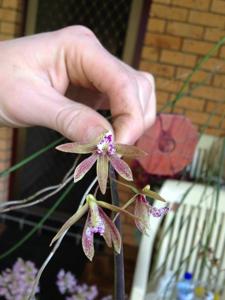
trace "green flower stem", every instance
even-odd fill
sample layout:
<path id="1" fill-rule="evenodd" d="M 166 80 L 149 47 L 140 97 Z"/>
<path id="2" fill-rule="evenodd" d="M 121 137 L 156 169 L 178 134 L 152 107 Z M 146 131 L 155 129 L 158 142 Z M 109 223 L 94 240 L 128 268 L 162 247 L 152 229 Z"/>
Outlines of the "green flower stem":
<path id="1" fill-rule="evenodd" d="M 0 260 L 2 260 L 14 252 L 19 248 L 29 239 L 30 239 L 33 234 L 35 234 L 36 230 L 37 232 L 45 222 L 52 214 L 62 202 L 70 192 L 74 185 L 74 183 L 71 183 L 59 198 L 54 204 L 43 217 L 36 225 L 35 227 L 34 227 L 20 240 L 9 249 L 7 251 L 0 255 Z"/>
<path id="2" fill-rule="evenodd" d="M 123 245 L 122 243 L 121 247 L 121 251 L 120 254 L 114 254 L 114 299 L 119 300 L 124 300 L 125 298 L 125 285 L 124 266 Z M 110 171 L 109 169 L 110 175 L 110 186 L 111 194 L 112 204 L 118 207 L 120 203 L 118 194 L 117 185 L 114 179 L 115 179 L 115 174 L 114 170 L 110 165 Z M 119 215 L 115 221 L 115 224 L 119 232 L 121 233 L 121 226 L 120 217 Z"/>
<path id="3" fill-rule="evenodd" d="M 42 154 L 55 146 L 59 143 L 64 140 L 64 137 L 62 137 L 58 139 L 44 147 L 37 151 L 32 154 L 16 164 L 1 172 L 0 173 L 0 177 L 5 176 L 6 176 L 12 172 L 20 168 L 31 161 L 36 158 Z"/>

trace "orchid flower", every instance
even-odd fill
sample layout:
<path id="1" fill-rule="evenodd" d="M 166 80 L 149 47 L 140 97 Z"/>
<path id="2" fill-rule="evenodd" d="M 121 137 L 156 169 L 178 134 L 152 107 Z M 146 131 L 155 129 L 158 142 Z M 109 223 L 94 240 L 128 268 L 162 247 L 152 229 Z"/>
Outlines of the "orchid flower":
<path id="1" fill-rule="evenodd" d="M 74 174 L 74 182 L 81 180 L 84 176 L 91 168 L 97 160 L 97 176 L 101 193 L 105 194 L 107 185 L 108 173 L 108 160 L 113 167 L 121 177 L 128 181 L 132 181 L 133 179 L 132 172 L 130 168 L 127 163 L 120 158 L 120 156 L 136 157 L 145 155 L 146 153 L 134 146 L 127 145 L 121 144 L 115 144 L 113 140 L 113 136 L 111 132 L 103 132 L 93 143 L 87 144 L 83 144 L 75 142 L 73 143 L 68 143 L 57 146 L 56 149 L 63 152 L 76 153 L 83 154 L 92 153 L 92 155 L 81 162 L 76 168 Z"/>
<path id="2" fill-rule="evenodd" d="M 112 221 L 103 210 L 102 207 L 109 209 L 116 212 L 121 212 L 125 213 L 134 218 L 135 216 L 123 209 L 108 203 L 101 201 L 96 200 L 93 195 L 89 194 L 86 198 L 86 203 L 72 216 L 68 219 L 55 236 L 51 241 L 51 245 L 57 240 L 76 222 L 87 212 L 88 213 L 87 217 L 83 231 L 82 238 L 82 245 L 85 255 L 92 261 L 94 254 L 94 234 L 98 234 L 102 236 L 109 247 L 113 246 L 116 253 L 120 253 L 121 247 L 121 239 L 120 234 L 115 225 Z"/>
<path id="3" fill-rule="evenodd" d="M 143 233 L 148 235 L 149 234 L 150 226 L 150 215 L 154 216 L 155 217 L 161 217 L 165 215 L 169 210 L 168 206 L 159 208 L 151 206 L 146 198 L 146 196 L 150 197 L 157 200 L 164 202 L 166 202 L 164 198 L 162 197 L 157 193 L 151 190 L 149 185 L 145 186 L 143 189 L 139 189 L 131 185 L 125 184 L 121 182 L 117 181 L 121 184 L 125 186 L 130 188 L 135 194 L 121 209 L 125 210 L 128 206 L 135 202 L 134 212 L 134 216 L 136 216 L 135 221 L 135 223 L 138 229 Z M 115 218 L 119 215 L 117 214 Z"/>

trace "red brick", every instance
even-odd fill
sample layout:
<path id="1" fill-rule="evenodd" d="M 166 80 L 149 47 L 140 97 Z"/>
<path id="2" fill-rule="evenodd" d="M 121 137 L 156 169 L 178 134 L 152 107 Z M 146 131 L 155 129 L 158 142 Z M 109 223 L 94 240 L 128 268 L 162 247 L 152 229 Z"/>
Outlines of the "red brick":
<path id="1" fill-rule="evenodd" d="M 193 123 L 201 125 L 206 125 L 206 123 L 208 127 L 216 127 L 218 126 L 220 121 L 221 121 L 221 117 L 217 116 L 211 116 L 210 118 L 210 114 L 202 112 L 198 112 L 186 110 L 185 113 L 185 115 L 189 117 L 193 122 Z"/>
<path id="2" fill-rule="evenodd" d="M 165 107 L 165 104 L 159 104 L 161 103 L 157 104 L 157 111 L 158 113 L 162 112 L 167 113 L 171 113 L 171 107 L 169 105 Z"/>
<path id="3" fill-rule="evenodd" d="M 181 40 L 179 37 L 175 37 L 167 35 L 157 34 L 151 33 L 147 33 L 145 36 L 145 44 L 149 46 L 152 46 L 158 48 L 169 49 L 173 49 L 177 50 L 180 49 L 181 44 Z"/>
<path id="4" fill-rule="evenodd" d="M 4 161 L 0 161 L 0 171 L 4 171 L 6 169 L 10 166 L 10 160 L 6 160 Z"/>
<path id="5" fill-rule="evenodd" d="M 210 2 L 210 0 L 179 0 L 172 0 L 172 4 L 182 7 L 184 7 L 196 10 L 208 10 Z"/>
<path id="6" fill-rule="evenodd" d="M 151 47 L 144 46 L 142 50 L 141 58 L 144 59 L 152 61 L 157 61 L 158 59 L 160 50 L 155 48 Z"/>
<path id="7" fill-rule="evenodd" d="M 154 0 L 154 3 L 169 4 L 171 3 L 171 0 Z"/>
<path id="8" fill-rule="evenodd" d="M 216 42 L 225 36 L 225 30 L 220 29 L 216 28 L 206 28 L 205 35 L 204 39 L 209 41 L 213 41 Z"/>
<path id="9" fill-rule="evenodd" d="M 211 79 L 212 76 L 213 75 L 208 72 L 207 72 L 200 70 L 193 74 L 190 80 L 190 82 L 200 82 L 204 81 L 204 83 L 209 83 Z M 192 70 L 192 69 L 180 67 L 178 67 L 176 71 L 176 78 L 179 79 L 185 79 L 191 74 Z"/>
<path id="10" fill-rule="evenodd" d="M 10 150 L 11 148 L 11 140 L 0 139 L 0 154 L 1 152 L 1 151 Z M 1 158 L 1 154 L 0 156 Z"/>
<path id="11" fill-rule="evenodd" d="M 1 127 L 3 128 L 0 128 L 0 139 L 6 140 L 10 141 L 8 140 L 11 140 L 13 131 L 13 129 L 5 127 Z"/>
<path id="12" fill-rule="evenodd" d="M 18 21 L 18 15 L 17 11 L 10 9 L 0 9 L 0 19 L 1 21 L 16 22 Z"/>
<path id="13" fill-rule="evenodd" d="M 169 97 L 169 93 L 168 93 L 161 91 L 157 90 L 159 91 L 156 91 L 157 105 L 160 104 L 164 104 L 168 101 Z"/>
<path id="14" fill-rule="evenodd" d="M 152 5 L 151 12 L 151 16 L 161 18 L 165 20 L 173 20 L 182 21 L 186 21 L 188 13 L 188 11 L 187 9 L 174 7 L 164 5 L 156 4 L 153 3 Z"/>
<path id="15" fill-rule="evenodd" d="M 190 110 L 199 111 L 203 111 L 205 104 L 205 100 L 200 99 L 189 96 L 183 96 L 178 102 L 177 100 L 176 106 L 179 107 Z"/>
<path id="16" fill-rule="evenodd" d="M 225 1 L 223 0 L 213 0 L 211 8 L 211 11 L 214 12 L 225 15 Z"/>
<path id="17" fill-rule="evenodd" d="M 212 86 L 202 86 L 192 91 L 192 95 L 206 99 L 210 100 L 219 101 L 223 102 L 225 98 L 225 89 L 210 87 Z"/>
<path id="18" fill-rule="evenodd" d="M 210 51 L 210 50 L 214 45 L 215 44 L 206 42 L 191 40 L 185 39 L 187 40 L 184 40 L 182 48 L 183 51 L 191 53 L 195 53 L 204 55 Z M 214 55 L 215 55 L 219 52 L 217 50 Z"/>
<path id="19" fill-rule="evenodd" d="M 218 27 L 224 29 L 225 21 L 225 17 L 214 13 L 209 13 L 197 11 L 192 10 L 194 11 L 191 11 L 189 17 L 189 21 L 194 24 L 205 25 L 205 26 L 214 27 Z"/>
<path id="20" fill-rule="evenodd" d="M 22 5 L 22 0 L 3 0 L 2 6 L 5 8 L 10 8 L 19 9 L 17 8 L 21 9 Z"/>
<path id="21" fill-rule="evenodd" d="M 208 112 L 215 112 L 217 114 L 223 114 L 225 111 L 225 103 L 223 103 L 212 101 L 207 101 L 206 110 Z"/>
<path id="22" fill-rule="evenodd" d="M 202 68 L 203 70 L 207 70 L 211 72 L 221 73 L 225 73 L 225 63 L 223 59 L 211 58 L 203 64 Z"/>
<path id="23" fill-rule="evenodd" d="M 214 86 L 224 88 L 225 86 L 225 74 L 223 75 L 216 74 L 214 77 L 213 84 Z"/>
<path id="24" fill-rule="evenodd" d="M 8 34 L 12 34 L 16 33 L 17 25 L 15 23 L 3 22 L 1 24 L 1 32 L 4 33 Z"/>
<path id="25" fill-rule="evenodd" d="M 166 31 L 171 34 L 174 35 L 182 37 L 188 37 L 200 39 L 202 37 L 203 33 L 203 28 L 202 26 L 192 25 L 187 23 L 177 22 L 168 22 L 167 28 Z"/>
<path id="26" fill-rule="evenodd" d="M 156 85 L 157 89 L 161 89 L 160 90 L 169 92 L 176 93 L 178 92 L 182 85 L 182 82 L 177 80 L 171 80 L 163 78 L 158 76 L 156 79 Z"/>
<path id="27" fill-rule="evenodd" d="M 223 46 L 222 48 L 221 46 L 220 55 L 221 58 L 225 58 L 225 46 Z M 224 34 L 224 36 L 225 36 L 225 35 Z"/>
<path id="28" fill-rule="evenodd" d="M 206 128 L 206 130 L 204 132 L 207 134 L 217 136 L 224 136 L 225 132 L 224 130 L 220 129 L 210 128 Z"/>
<path id="29" fill-rule="evenodd" d="M 165 50 L 163 50 L 161 56 L 161 62 L 163 62 L 176 65 L 192 67 L 195 65 L 196 61 L 196 56 L 173 51 Z"/>
<path id="30" fill-rule="evenodd" d="M 14 34 L 6 34 L 0 33 L 0 41 L 9 40 L 14 38 Z"/>
<path id="31" fill-rule="evenodd" d="M 160 33 L 164 32 L 166 23 L 164 20 L 153 18 L 149 18 L 149 20 L 147 26 L 147 30 L 153 32 L 160 32 Z"/>
<path id="32" fill-rule="evenodd" d="M 173 77 L 175 71 L 175 67 L 171 66 L 172 65 L 167 65 L 158 63 L 154 63 L 150 62 L 142 61 L 140 65 L 140 69 L 143 71 L 149 72 L 156 76 L 158 76 L 169 77 L 169 78 Z"/>

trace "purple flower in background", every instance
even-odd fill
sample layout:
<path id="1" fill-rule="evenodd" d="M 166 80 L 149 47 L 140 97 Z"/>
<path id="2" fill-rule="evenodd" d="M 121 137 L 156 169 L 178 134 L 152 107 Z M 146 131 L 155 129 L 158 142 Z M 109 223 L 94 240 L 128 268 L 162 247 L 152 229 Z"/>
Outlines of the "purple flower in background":
<path id="1" fill-rule="evenodd" d="M 38 271 L 35 266 L 33 262 L 29 261 L 25 261 L 19 257 L 11 269 L 7 269 L 1 273 L 0 278 L 0 296 L 3 296 L 7 300 L 22 300 L 26 299 L 31 292 L 33 284 L 33 282 Z M 39 291 L 39 287 L 37 287 L 36 292 L 37 294 Z"/>
<path id="2" fill-rule="evenodd" d="M 74 293 L 76 290 L 77 284 L 77 280 L 76 280 L 74 275 L 70 272 L 66 272 L 62 269 L 63 270 L 60 270 L 57 276 L 57 285 L 61 294 L 70 293 Z"/>
<path id="3" fill-rule="evenodd" d="M 65 300 L 76 300 L 80 299 L 85 300 L 95 300 L 98 295 L 98 290 L 96 286 L 95 285 L 89 286 L 86 284 L 79 284 L 76 279 L 74 275 L 70 272 L 65 272 L 64 270 L 60 270 L 57 276 L 57 280 L 56 283 L 61 294 L 66 296 Z"/>
<path id="4" fill-rule="evenodd" d="M 74 182 L 81 180 L 84 176 L 91 168 L 97 160 L 97 175 L 100 189 L 103 194 L 105 194 L 107 185 L 108 173 L 108 162 L 110 161 L 113 167 L 119 174 L 122 177 L 126 180 L 131 181 L 133 180 L 132 172 L 128 164 L 121 159 L 120 156 L 136 157 L 145 155 L 146 153 L 134 146 L 119 144 L 115 144 L 113 140 L 113 136 L 111 132 L 105 132 L 91 144 L 72 143 L 68 143 L 60 145 L 56 147 L 57 150 L 65 152 L 83 154 L 92 153 L 92 155 L 84 160 L 76 167 L 74 175 Z"/>

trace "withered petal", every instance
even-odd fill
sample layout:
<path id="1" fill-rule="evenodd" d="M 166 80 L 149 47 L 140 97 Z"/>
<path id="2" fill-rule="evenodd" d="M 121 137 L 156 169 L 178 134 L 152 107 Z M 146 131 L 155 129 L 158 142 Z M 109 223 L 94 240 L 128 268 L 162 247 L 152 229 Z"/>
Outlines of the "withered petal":
<path id="1" fill-rule="evenodd" d="M 108 235 L 107 237 L 104 233 L 103 237 L 105 238 L 106 243 L 110 245 L 110 243 L 112 243 L 115 251 L 119 254 L 121 250 L 121 237 L 119 232 L 115 225 L 112 221 L 105 213 L 100 207 L 99 210 L 101 216 L 104 221 L 106 228 L 107 232 L 108 230 L 107 236 L 110 232 L 111 240 L 111 242 Z"/>
<path id="2" fill-rule="evenodd" d="M 118 155 L 111 155 L 109 158 L 111 163 L 113 167 L 117 172 L 120 176 L 129 181 L 132 181 L 133 179 L 132 171 L 131 170 L 127 163 L 121 159 L 120 159 Z"/>
<path id="3" fill-rule="evenodd" d="M 94 233 L 91 232 L 90 231 L 88 235 L 88 229 L 90 222 L 90 215 L 88 212 L 88 214 L 83 231 L 82 236 L 82 247 L 85 254 L 91 262 L 94 256 Z"/>
<path id="4" fill-rule="evenodd" d="M 99 155 L 97 161 L 97 176 L 100 189 L 103 195 L 104 194 L 105 194 L 107 186 L 108 174 L 108 159 L 106 155 Z"/>
<path id="5" fill-rule="evenodd" d="M 117 144 L 115 145 L 116 149 L 116 152 L 121 155 L 124 156 L 129 157 L 133 157 L 133 158 L 137 157 L 144 156 L 148 155 L 148 153 L 135 146 L 131 145 L 121 144 Z"/>
<path id="6" fill-rule="evenodd" d="M 70 153 L 85 154 L 93 152 L 96 148 L 96 145 L 92 144 L 83 144 L 76 142 L 72 142 L 74 143 L 67 143 L 57 146 L 56 149 L 60 151 Z"/>
<path id="7" fill-rule="evenodd" d="M 91 156 L 83 160 L 76 168 L 74 174 L 74 182 L 76 182 L 82 179 L 87 172 L 89 171 L 96 161 L 97 160 L 97 156 L 96 154 L 92 154 Z"/>
<path id="8" fill-rule="evenodd" d="M 150 216 L 149 211 L 151 207 L 147 201 L 145 202 L 138 200 L 138 195 L 136 198 L 134 211 L 134 215 L 139 218 L 135 219 L 135 223 L 138 229 L 143 233 L 148 235 L 149 234 L 150 226 Z"/>

